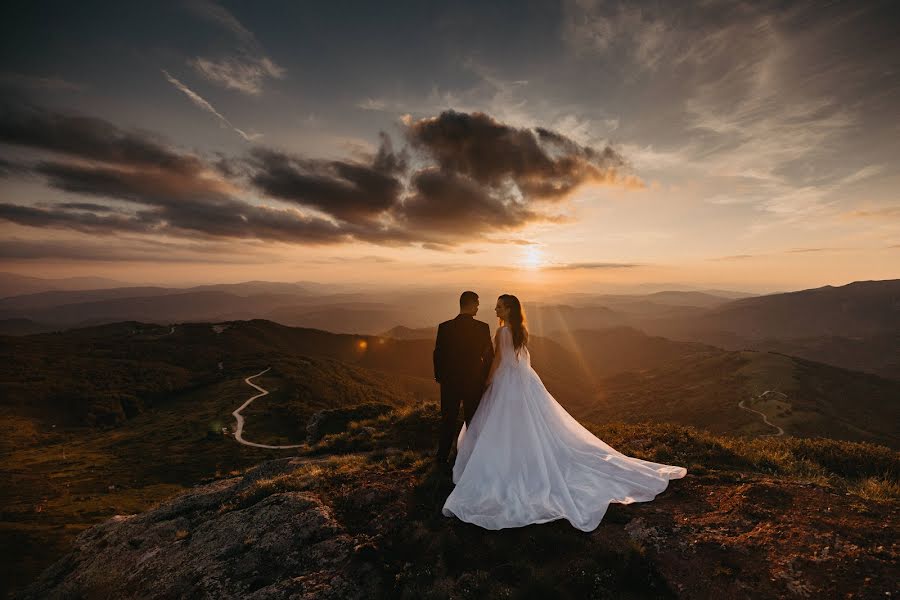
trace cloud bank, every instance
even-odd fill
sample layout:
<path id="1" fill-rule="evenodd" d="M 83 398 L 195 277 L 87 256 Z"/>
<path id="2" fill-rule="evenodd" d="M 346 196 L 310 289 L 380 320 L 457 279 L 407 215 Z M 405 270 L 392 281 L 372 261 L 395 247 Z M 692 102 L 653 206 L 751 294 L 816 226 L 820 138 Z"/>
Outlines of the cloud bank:
<path id="1" fill-rule="evenodd" d="M 588 184 L 632 185 L 624 160 L 613 148 L 594 149 L 546 128 L 514 128 L 483 114 L 448 111 L 423 119 L 406 118 L 402 126 L 403 148 L 396 149 L 390 136 L 382 131 L 377 152 L 360 158 L 342 160 L 311 158 L 260 145 L 239 156 L 205 157 L 174 148 L 150 132 L 124 130 L 104 120 L 88 116 L 58 113 L 36 106 L 0 108 L 0 143 L 37 149 L 43 158 L 16 167 L 30 177 L 40 177 L 47 185 L 76 197 L 50 206 L 0 201 L 0 219 L 32 227 L 63 228 L 95 234 L 141 233 L 210 240 L 255 239 L 305 245 L 320 245 L 359 241 L 385 246 L 412 245 L 444 250 L 470 241 L 490 241 L 492 235 L 519 229 L 529 224 L 561 222 L 566 197 Z M 17 170 L 6 169 L 4 176 L 16 176 Z"/>

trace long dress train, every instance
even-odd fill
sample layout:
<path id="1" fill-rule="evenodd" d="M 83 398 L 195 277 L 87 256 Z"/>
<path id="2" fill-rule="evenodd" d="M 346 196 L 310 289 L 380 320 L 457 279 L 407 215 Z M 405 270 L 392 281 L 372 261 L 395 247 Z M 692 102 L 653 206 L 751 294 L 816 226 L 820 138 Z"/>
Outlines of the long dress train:
<path id="1" fill-rule="evenodd" d="M 468 429 L 464 424 L 458 438 L 458 452 L 453 469 L 453 481 L 456 485 L 443 506 L 443 514 L 493 530 L 564 519 L 580 530 L 591 531 L 599 525 L 610 503 L 647 502 L 666 489 L 669 480 L 685 477 L 686 468 L 651 462 L 624 455 L 594 436 L 563 409 L 547 390 L 531 366 L 527 347 L 515 354 L 511 333 L 506 326 L 498 330 L 499 364 Z"/>

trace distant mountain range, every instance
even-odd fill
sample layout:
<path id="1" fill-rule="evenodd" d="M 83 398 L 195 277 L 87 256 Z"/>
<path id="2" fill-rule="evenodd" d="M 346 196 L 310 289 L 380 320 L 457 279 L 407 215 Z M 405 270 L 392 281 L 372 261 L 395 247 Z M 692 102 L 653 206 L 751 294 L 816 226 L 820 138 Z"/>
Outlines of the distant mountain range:
<path id="1" fill-rule="evenodd" d="M 796 339 L 817 336 L 870 336 L 900 330 L 900 280 L 860 281 L 837 287 L 830 286 L 793 292 L 739 299 L 716 306 L 684 322 L 667 322 L 662 320 L 653 324 L 660 333 L 687 333 L 705 331 L 714 336 L 717 332 L 745 339 Z"/>
<path id="2" fill-rule="evenodd" d="M 725 350 L 701 343 L 673 341 L 624 326 L 600 331 L 577 330 L 559 340 L 535 336 L 529 341 L 533 364 L 549 389 L 574 415 L 595 421 L 614 420 L 666 421 L 702 427 L 720 433 L 767 433 L 772 431 L 758 416 L 737 406 L 740 401 L 761 412 L 789 435 L 822 436 L 900 446 L 896 424 L 900 419 L 900 382 L 777 353 Z M 68 416 L 68 423 L 119 423 L 174 392 L 209 384 L 234 369 L 253 370 L 302 356 L 327 357 L 355 367 L 414 379 L 419 394 L 434 395 L 431 337 L 400 340 L 388 337 L 335 334 L 313 329 L 287 327 L 264 319 L 219 324 L 186 323 L 169 327 L 127 322 L 47 334 L 1 338 L 0 367 L 6 404 L 40 418 Z M 765 391 L 777 392 L 780 402 L 766 404 Z M 23 386 L 15 374 L 29 372 L 29 383 Z"/>
<path id="3" fill-rule="evenodd" d="M 567 304 L 524 301 L 531 333 L 563 343 L 576 331 L 629 327 L 674 340 L 701 342 L 731 350 L 773 350 L 829 364 L 900 379 L 900 351 L 896 342 L 900 333 L 900 280 L 858 282 L 799 291 L 734 299 L 698 291 L 666 291 L 643 295 L 567 295 Z M 158 287 L 125 287 L 102 289 L 45 291 L 0 299 L 0 334 L 18 335 L 129 320 L 165 324 L 184 322 L 213 322 L 262 318 L 293 326 L 343 333 L 386 336 L 398 339 L 428 339 L 435 324 L 452 317 L 456 299 L 441 292 L 422 290 L 370 293 L 341 291 L 309 283 L 248 282 L 236 284 L 208 285 L 185 289 Z M 495 320 L 489 309 L 481 310 L 479 317 L 491 323 Z"/>
<path id="4" fill-rule="evenodd" d="M 53 290 L 85 290 L 118 287 L 125 287 L 133 285 L 122 281 L 99 277 L 74 277 L 54 279 L 31 277 L 12 273 L 0 272 L 0 298 L 17 295 L 28 294 Z"/>

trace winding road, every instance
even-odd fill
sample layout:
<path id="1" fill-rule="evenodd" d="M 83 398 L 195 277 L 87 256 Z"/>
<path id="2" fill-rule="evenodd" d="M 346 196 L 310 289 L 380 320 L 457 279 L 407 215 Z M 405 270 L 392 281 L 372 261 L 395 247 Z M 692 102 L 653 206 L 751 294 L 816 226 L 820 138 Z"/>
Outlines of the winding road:
<path id="1" fill-rule="evenodd" d="M 268 449 L 290 449 L 302 447 L 304 444 L 290 445 L 270 445 L 260 444 L 248 441 L 243 438 L 243 434 L 244 418 L 240 413 L 256 399 L 269 394 L 270 393 L 250 380 L 262 375 L 272 368 L 268 367 L 259 373 L 245 378 L 245 382 L 260 392 L 247 400 L 236 410 L 231 414 L 236 418 L 237 426 L 234 435 L 235 439 L 241 444 L 253 447 Z"/>
<path id="2" fill-rule="evenodd" d="M 771 427 L 777 430 L 777 433 L 771 434 L 763 434 L 763 435 L 775 437 L 784 435 L 784 430 L 780 427 L 771 423 L 765 414 L 761 412 L 751 408 L 744 406 L 745 400 L 741 400 L 738 404 L 739 408 L 743 409 L 747 411 L 755 413 L 761 416 L 764 422 Z M 760 395 L 760 397 L 770 392 L 767 391 Z"/>

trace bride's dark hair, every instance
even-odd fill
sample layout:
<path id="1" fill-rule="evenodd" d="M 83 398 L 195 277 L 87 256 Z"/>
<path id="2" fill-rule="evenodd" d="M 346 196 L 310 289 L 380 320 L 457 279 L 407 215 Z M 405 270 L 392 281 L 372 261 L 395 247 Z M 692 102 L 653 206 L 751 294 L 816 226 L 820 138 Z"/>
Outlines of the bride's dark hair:
<path id="1" fill-rule="evenodd" d="M 520 302 L 516 296 L 508 294 L 503 294 L 499 298 L 509 311 L 508 318 L 506 322 L 510 329 L 512 335 L 514 348 L 517 353 L 522 347 L 527 345 L 528 337 L 525 315 Z"/>

